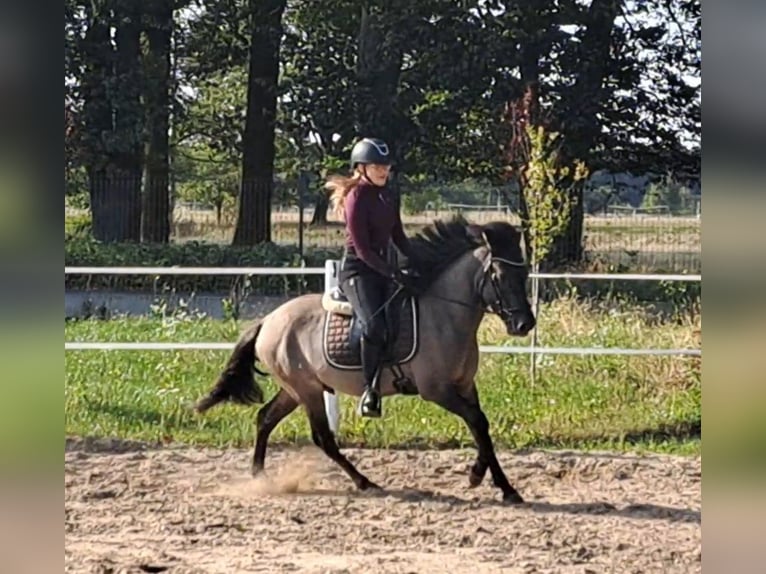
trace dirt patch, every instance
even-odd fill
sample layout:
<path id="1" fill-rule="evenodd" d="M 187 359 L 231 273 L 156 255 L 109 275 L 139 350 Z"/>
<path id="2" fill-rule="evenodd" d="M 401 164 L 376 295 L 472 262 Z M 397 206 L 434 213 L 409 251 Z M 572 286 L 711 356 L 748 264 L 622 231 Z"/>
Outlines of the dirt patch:
<path id="1" fill-rule="evenodd" d="M 517 508 L 503 505 L 490 477 L 478 489 L 467 489 L 467 475 L 475 451 L 366 451 L 351 449 L 343 452 L 371 479 L 386 489 L 379 493 L 357 493 L 345 475 L 314 448 L 269 450 L 266 475 L 255 480 L 249 476 L 250 451 L 176 448 L 155 449 L 113 441 L 101 442 L 67 441 L 65 469 L 66 572 L 132 573 L 159 572 L 182 574 L 252 572 L 375 573 L 561 573 L 642 572 L 685 573 L 701 572 L 701 464 L 700 458 L 619 456 L 607 454 L 556 453 L 500 454 L 501 465 L 528 503 Z"/>

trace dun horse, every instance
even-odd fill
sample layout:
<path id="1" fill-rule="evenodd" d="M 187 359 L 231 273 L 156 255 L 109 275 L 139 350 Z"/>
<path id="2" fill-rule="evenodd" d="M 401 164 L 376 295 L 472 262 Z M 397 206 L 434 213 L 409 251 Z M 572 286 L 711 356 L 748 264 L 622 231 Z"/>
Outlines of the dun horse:
<path id="1" fill-rule="evenodd" d="M 436 221 L 410 240 L 423 267 L 421 293 L 414 298 L 395 291 L 386 308 L 389 329 L 388 362 L 380 381 L 381 395 L 415 394 L 442 407 L 465 420 L 476 442 L 478 454 L 469 474 L 469 486 L 479 486 L 488 469 L 505 502 L 522 503 L 522 497 L 509 482 L 496 457 L 486 417 L 481 408 L 475 378 L 479 362 L 478 328 L 486 311 L 493 312 L 503 320 L 509 335 L 524 336 L 536 325 L 526 292 L 527 268 L 522 255 L 520 232 L 508 223 L 470 224 L 459 216 L 447 222 Z M 277 394 L 259 410 L 252 468 L 254 476 L 263 470 L 268 437 L 281 420 L 301 405 L 307 414 L 314 443 L 349 475 L 358 489 L 380 488 L 357 470 L 340 451 L 325 415 L 323 391 L 359 396 L 364 391 L 358 351 L 358 331 L 348 310 L 340 310 L 320 294 L 308 294 L 291 299 L 245 330 L 211 392 L 196 404 L 199 414 L 224 401 L 246 404 L 263 403 L 263 393 L 252 376 L 258 362 L 264 364 L 281 387 Z"/>

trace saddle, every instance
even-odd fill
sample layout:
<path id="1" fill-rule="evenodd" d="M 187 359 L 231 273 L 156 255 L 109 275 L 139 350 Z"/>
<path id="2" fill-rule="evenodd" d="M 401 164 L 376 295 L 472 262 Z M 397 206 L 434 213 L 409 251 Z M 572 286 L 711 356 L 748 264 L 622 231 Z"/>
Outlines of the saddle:
<path id="1" fill-rule="evenodd" d="M 335 368 L 345 370 L 361 370 L 361 344 L 362 326 L 350 302 L 340 288 L 329 274 L 333 274 L 337 266 L 330 267 L 329 262 L 326 266 L 326 284 L 322 299 L 322 304 L 325 314 L 323 333 L 323 351 L 326 361 Z M 398 367 L 410 361 L 417 352 L 418 342 L 418 303 L 416 298 L 400 292 L 389 301 L 384 311 L 387 328 L 386 343 L 383 350 L 382 367 L 391 369 L 395 376 L 394 385 L 401 394 L 418 394 L 415 388 Z M 387 296 L 393 295 L 393 289 Z"/>

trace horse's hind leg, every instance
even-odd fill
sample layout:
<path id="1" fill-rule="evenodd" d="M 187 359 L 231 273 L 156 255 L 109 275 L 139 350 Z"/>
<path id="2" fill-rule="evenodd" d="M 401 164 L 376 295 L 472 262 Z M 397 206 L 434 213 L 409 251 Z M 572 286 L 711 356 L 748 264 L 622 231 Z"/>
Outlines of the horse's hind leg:
<path id="1" fill-rule="evenodd" d="M 352 480 L 358 489 L 363 490 L 374 488 L 380 488 L 357 470 L 351 462 L 341 453 L 337 443 L 328 423 L 324 407 L 323 396 L 321 392 L 317 393 L 312 392 L 309 397 L 305 397 L 303 404 L 307 414 L 311 428 L 313 441 L 321 448 L 323 452 L 344 470 Z"/>
<path id="2" fill-rule="evenodd" d="M 257 427 L 255 445 L 251 470 L 254 477 L 263 470 L 266 450 L 269 436 L 276 426 L 288 415 L 296 408 L 298 404 L 295 399 L 281 388 L 276 395 L 265 405 L 258 411 L 256 423 Z"/>
<path id="3" fill-rule="evenodd" d="M 496 457 L 491 437 L 489 433 L 489 423 L 478 402 L 478 395 L 474 389 L 470 392 L 471 398 L 466 398 L 460 395 L 456 387 L 449 385 L 440 388 L 438 395 L 431 397 L 423 397 L 438 404 L 447 410 L 461 417 L 467 424 L 477 444 L 478 454 L 477 460 L 472 469 L 470 480 L 472 485 L 480 483 L 488 467 L 492 474 L 494 484 L 501 489 L 505 501 L 513 503 L 523 503 L 523 499 L 513 486 L 509 482 Z"/>

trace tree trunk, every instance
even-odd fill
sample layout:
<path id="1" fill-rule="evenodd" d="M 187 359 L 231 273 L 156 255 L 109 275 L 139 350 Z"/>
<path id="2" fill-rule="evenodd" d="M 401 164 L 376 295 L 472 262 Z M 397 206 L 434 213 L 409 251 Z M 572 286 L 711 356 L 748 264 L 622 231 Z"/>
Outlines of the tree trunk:
<path id="1" fill-rule="evenodd" d="M 116 28 L 115 35 L 116 49 L 114 107 L 114 125 L 112 163 L 107 180 L 115 184 L 114 192 L 120 196 L 118 201 L 109 201 L 110 205 L 120 205 L 120 213 L 115 215 L 122 234 L 118 241 L 140 241 L 141 229 L 141 196 L 143 153 L 143 109 L 141 99 L 142 85 L 140 43 L 142 7 L 132 0 L 121 0 L 115 3 Z"/>
<path id="2" fill-rule="evenodd" d="M 168 243 L 170 233 L 169 182 L 169 116 L 171 103 L 170 90 L 170 58 L 173 23 L 173 0 L 153 0 L 145 4 L 147 13 L 145 32 L 148 42 L 148 52 L 145 57 L 144 68 L 146 76 L 144 98 L 147 114 L 148 140 L 146 158 L 146 172 L 143 211 L 142 238 L 144 242 L 159 243 Z"/>
<path id="3" fill-rule="evenodd" d="M 538 116 L 539 104 L 539 62 L 541 54 L 541 46 L 539 42 L 527 41 L 522 47 L 520 71 L 522 83 L 527 104 L 525 110 L 527 114 L 527 120 L 535 126 L 540 120 Z M 525 179 L 520 174 L 516 179 L 519 191 L 519 209 L 521 221 L 521 226 L 524 239 L 524 247 L 526 260 L 530 262 L 533 256 L 531 231 L 529 224 L 529 207 L 525 190 Z"/>
<path id="4" fill-rule="evenodd" d="M 606 72 L 610 51 L 612 29 L 621 4 L 620 0 L 594 0 L 589 8 L 587 29 L 581 44 L 580 60 L 582 65 L 576 81 L 566 102 L 565 111 L 566 115 L 562 123 L 566 144 L 561 159 L 569 165 L 575 160 L 587 161 L 600 132 L 600 124 L 597 115 L 603 100 L 602 87 Z M 566 228 L 555 240 L 548 258 L 549 265 L 553 265 L 579 262 L 583 255 L 583 221 L 584 217 L 583 198 L 583 182 L 578 182 L 571 186 L 573 204 L 571 217 Z"/>
<path id="5" fill-rule="evenodd" d="M 516 180 L 519 190 L 519 214 L 521 222 L 521 228 L 524 241 L 524 253 L 526 261 L 531 261 L 533 256 L 532 244 L 533 245 L 531 230 L 529 223 L 529 207 L 524 189 L 518 179 Z M 511 206 L 510 198 L 506 200 Z"/>
<path id="6" fill-rule="evenodd" d="M 360 137 L 379 137 L 391 145 L 396 163 L 400 165 L 403 151 L 400 140 L 400 124 L 395 113 L 395 102 L 403 58 L 403 44 L 395 39 L 396 30 L 390 30 L 385 20 L 385 15 L 371 15 L 367 6 L 363 4 L 358 39 L 357 78 L 359 89 L 359 100 L 356 117 Z M 388 6 L 387 11 L 396 9 Z"/>
<path id="7" fill-rule="evenodd" d="M 583 234 L 584 228 L 583 181 L 573 182 L 570 193 L 570 197 L 573 201 L 568 222 L 564 230 L 555 238 L 550 251 L 541 266 L 541 271 L 545 272 L 552 271 L 558 267 L 580 262 L 584 253 Z"/>
<path id="8" fill-rule="evenodd" d="M 327 193 L 323 190 L 317 194 L 314 209 L 310 225 L 322 225 L 328 223 L 329 197 Z"/>
<path id="9" fill-rule="evenodd" d="M 286 0 L 250 0 L 251 26 L 251 37 L 245 129 L 243 142 L 242 177 L 239 198 L 239 207 L 237 223 L 233 241 L 234 245 L 251 245 L 271 240 L 270 216 L 275 152 L 275 133 L 280 46 L 283 32 L 282 21 Z"/>
<path id="10" fill-rule="evenodd" d="M 104 242 L 116 242 L 137 241 L 135 221 L 140 222 L 140 201 L 136 201 L 136 191 L 137 187 L 135 174 L 130 171 L 122 170 L 115 166 L 111 165 L 104 168 L 94 169 L 88 169 L 94 238 Z"/>
<path id="11" fill-rule="evenodd" d="M 88 24 L 83 48 L 84 74 L 82 84 L 84 123 L 83 146 L 89 181 L 94 236 L 97 240 L 112 242 L 140 240 L 140 212 L 142 120 L 141 116 L 139 58 L 140 10 L 134 3 L 123 0 L 113 4 L 98 2 L 87 4 Z M 109 33 L 113 27 L 115 31 L 114 46 Z"/>
<path id="12" fill-rule="evenodd" d="M 106 170 L 108 162 L 106 143 L 112 131 L 112 104 L 107 89 L 111 81 L 113 65 L 113 49 L 110 38 L 110 21 L 108 11 L 96 4 L 88 14 L 88 26 L 83 43 L 83 56 L 84 72 L 81 86 L 83 98 L 83 141 L 84 161 L 88 175 L 93 235 L 98 241 L 113 241 L 116 227 L 110 219 L 109 199 L 111 195 L 106 178 Z"/>

